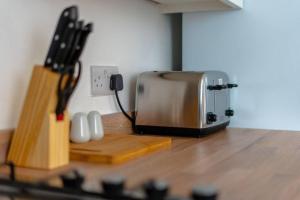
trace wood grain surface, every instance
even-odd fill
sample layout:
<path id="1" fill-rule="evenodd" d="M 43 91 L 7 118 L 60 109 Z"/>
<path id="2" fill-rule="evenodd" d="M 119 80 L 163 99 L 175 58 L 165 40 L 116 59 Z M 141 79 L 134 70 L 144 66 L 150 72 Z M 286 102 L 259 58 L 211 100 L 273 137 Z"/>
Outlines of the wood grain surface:
<path id="1" fill-rule="evenodd" d="M 78 163 L 77 167 L 86 172 L 88 180 L 89 187 L 98 186 L 98 180 L 111 174 L 122 174 L 127 178 L 129 187 L 135 187 L 145 180 L 152 178 L 163 179 L 170 183 L 174 194 L 188 195 L 191 188 L 197 185 L 214 185 L 220 190 L 221 200 L 253 200 L 300 199 L 300 132 L 289 132 L 243 129 L 228 129 L 205 138 L 198 139 L 192 138 L 174 138 L 173 143 L 173 147 L 169 150 L 149 155 L 124 165 L 114 167 L 104 166 L 98 166 L 87 164 Z"/>
<path id="2" fill-rule="evenodd" d="M 70 148 L 70 156 L 71 160 L 87 162 L 106 164 L 120 164 L 137 158 L 156 151 L 160 151 L 170 147 L 172 143 L 172 139 L 167 137 L 149 136 L 143 136 L 131 134 L 126 134 L 106 133 L 102 139 L 98 141 L 92 141 L 85 143 L 81 144 L 71 143 Z"/>
<path id="3" fill-rule="evenodd" d="M 78 162 L 73 162 L 67 167 L 48 172 L 42 171 L 18 168 L 17 173 L 17 177 L 40 179 L 44 179 L 72 168 L 76 168 L 80 171 L 86 174 L 86 188 L 99 189 L 99 180 L 104 177 L 114 174 L 121 174 L 127 178 L 127 187 L 132 188 L 138 187 L 144 181 L 151 178 L 161 179 L 170 183 L 172 194 L 188 195 L 190 190 L 197 185 L 214 185 L 220 190 L 220 200 L 296 200 L 300 199 L 300 132 L 247 129 L 229 128 L 204 138 L 194 138 L 174 137 L 172 148 L 145 156 L 122 165 L 113 166 L 105 165 L 100 165 Z M 124 132 L 122 125 L 120 125 L 120 132 Z M 116 132 L 116 127 L 112 129 Z"/>
<path id="4" fill-rule="evenodd" d="M 9 141 L 10 141 L 12 136 L 13 130 L 1 130 L 0 133 L 0 163 L 4 162 L 6 159 L 6 158 L 8 151 Z"/>
<path id="5" fill-rule="evenodd" d="M 57 122 L 55 113 L 55 109 L 57 104 L 57 88 L 60 77 L 60 75 L 49 70 L 42 66 L 35 66 L 33 69 L 31 80 L 29 85 L 19 121 L 16 129 L 13 134 L 7 158 L 9 161 L 13 161 L 17 166 L 45 169 L 52 169 L 69 163 L 69 124 L 70 124 L 68 115 L 65 113 L 65 119 L 61 121 Z"/>

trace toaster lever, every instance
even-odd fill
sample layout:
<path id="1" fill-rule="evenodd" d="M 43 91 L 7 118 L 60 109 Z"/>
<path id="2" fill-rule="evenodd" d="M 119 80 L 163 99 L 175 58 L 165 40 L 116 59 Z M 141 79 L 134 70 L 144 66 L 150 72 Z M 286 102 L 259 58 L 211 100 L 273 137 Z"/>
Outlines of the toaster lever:
<path id="1" fill-rule="evenodd" d="M 220 90 L 225 89 L 229 86 L 225 85 L 210 85 L 209 87 L 208 85 L 208 90 Z"/>
<path id="2" fill-rule="evenodd" d="M 238 84 L 227 84 L 227 87 L 230 89 L 236 87 L 238 87 Z"/>

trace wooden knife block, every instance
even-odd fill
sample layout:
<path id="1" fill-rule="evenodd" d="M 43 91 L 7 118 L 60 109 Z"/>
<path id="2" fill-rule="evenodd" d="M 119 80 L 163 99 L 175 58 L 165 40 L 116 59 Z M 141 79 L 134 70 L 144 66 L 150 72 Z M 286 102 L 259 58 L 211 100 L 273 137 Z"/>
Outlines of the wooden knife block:
<path id="1" fill-rule="evenodd" d="M 49 70 L 42 66 L 35 66 L 32 75 L 26 97 L 17 127 L 13 135 L 8 155 L 7 160 L 14 162 L 16 166 L 43 169 L 51 169 L 65 165 L 69 163 L 69 125 L 70 121 L 67 111 L 63 121 L 56 121 L 55 109 L 57 102 L 57 88 L 60 76 L 60 75 Z"/>

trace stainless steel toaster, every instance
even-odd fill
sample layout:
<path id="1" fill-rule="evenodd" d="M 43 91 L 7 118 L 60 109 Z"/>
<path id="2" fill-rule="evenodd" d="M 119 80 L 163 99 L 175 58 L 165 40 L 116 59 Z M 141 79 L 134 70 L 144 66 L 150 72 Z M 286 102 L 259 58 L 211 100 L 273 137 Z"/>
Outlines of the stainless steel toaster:
<path id="1" fill-rule="evenodd" d="M 195 135 L 199 136 L 204 135 L 219 129 L 224 128 L 230 123 L 230 117 L 234 116 L 234 111 L 230 107 L 230 97 L 229 92 L 231 88 L 237 87 L 237 85 L 230 83 L 227 73 L 216 71 L 194 72 L 156 71 L 155 71 L 153 72 L 145 72 L 139 75 L 136 88 L 135 123 L 135 128 L 138 133 L 152 133 L 176 135 L 178 134 L 185 135 Z"/>

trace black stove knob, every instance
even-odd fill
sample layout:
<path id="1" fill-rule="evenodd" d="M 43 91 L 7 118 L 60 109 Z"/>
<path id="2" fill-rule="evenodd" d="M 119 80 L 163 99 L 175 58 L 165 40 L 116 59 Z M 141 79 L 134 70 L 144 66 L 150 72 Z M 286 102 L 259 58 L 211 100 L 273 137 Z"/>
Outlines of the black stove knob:
<path id="1" fill-rule="evenodd" d="M 208 113 L 207 114 L 207 124 L 210 124 L 217 121 L 217 115 L 211 112 L 210 112 Z"/>
<path id="2" fill-rule="evenodd" d="M 147 198 L 145 199 L 150 200 L 163 200 L 167 197 L 169 189 L 169 187 L 167 183 L 161 181 L 157 181 L 151 180 L 144 184 L 144 190 L 146 194 Z"/>
<path id="3" fill-rule="evenodd" d="M 119 196 L 123 195 L 125 185 L 125 181 L 124 177 L 118 176 L 111 176 L 113 177 L 109 177 L 102 180 L 102 188 L 105 194 L 109 196 Z"/>
<path id="4" fill-rule="evenodd" d="M 73 171 L 64 175 L 61 175 L 60 177 L 63 183 L 63 187 L 65 188 L 72 189 L 81 190 L 84 182 L 84 176 L 82 175 L 77 171 Z"/>
<path id="5" fill-rule="evenodd" d="M 205 187 L 197 187 L 193 189 L 192 194 L 192 199 L 195 200 L 217 200 L 218 196 L 218 193 L 216 188 L 211 186 L 207 186 Z"/>
<path id="6" fill-rule="evenodd" d="M 229 117 L 235 116 L 234 115 L 234 110 L 230 109 L 229 109 L 225 111 L 225 115 Z"/>

